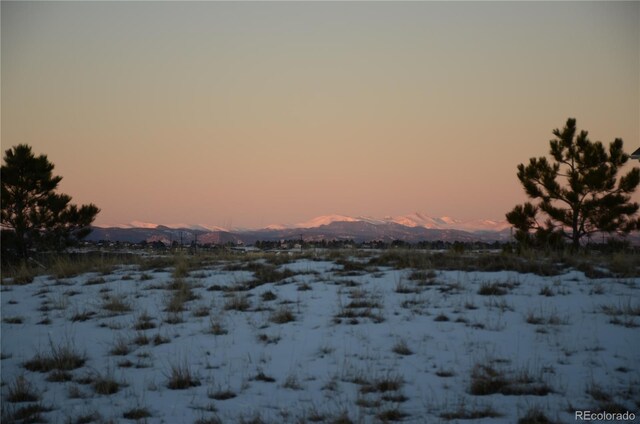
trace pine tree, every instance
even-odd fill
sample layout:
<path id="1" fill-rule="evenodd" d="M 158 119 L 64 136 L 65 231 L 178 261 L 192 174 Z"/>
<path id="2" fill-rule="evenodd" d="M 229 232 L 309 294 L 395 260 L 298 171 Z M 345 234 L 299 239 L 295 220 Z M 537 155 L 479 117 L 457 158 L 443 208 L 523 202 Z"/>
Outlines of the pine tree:
<path id="1" fill-rule="evenodd" d="M 63 177 L 52 175 L 54 166 L 45 155 L 35 156 L 30 146 L 22 144 L 5 151 L 4 162 L 1 168 L 1 197 L 2 249 L 4 253 L 10 252 L 21 258 L 26 259 L 31 249 L 43 250 L 48 249 L 60 250 L 87 236 L 91 232 L 90 225 L 100 210 L 93 204 L 78 206 L 70 203 L 72 197 L 55 191 Z"/>
<path id="2" fill-rule="evenodd" d="M 618 138 L 609 144 L 608 153 L 601 142 L 590 142 L 587 131 L 582 131 L 576 136 L 576 119 L 569 118 L 564 129 L 554 129 L 555 139 L 550 140 L 550 151 L 551 161 L 545 157 L 531 158 L 528 165 L 519 164 L 517 175 L 528 197 L 540 201 L 535 205 L 529 202 L 517 206 L 506 215 L 507 219 L 517 230 L 516 236 L 519 241 L 530 241 L 533 232 L 540 241 L 551 243 L 564 239 L 570 240 L 574 248 L 579 247 L 582 238 L 595 232 L 616 233 L 626 234 L 630 231 L 640 228 L 640 220 L 635 216 L 640 206 L 635 202 L 631 202 L 631 196 L 640 182 L 640 168 L 633 168 L 618 180 L 617 175 L 620 168 L 628 161 L 629 157 L 623 150 L 623 140 Z M 543 223 L 538 221 L 540 213 L 547 217 Z"/>

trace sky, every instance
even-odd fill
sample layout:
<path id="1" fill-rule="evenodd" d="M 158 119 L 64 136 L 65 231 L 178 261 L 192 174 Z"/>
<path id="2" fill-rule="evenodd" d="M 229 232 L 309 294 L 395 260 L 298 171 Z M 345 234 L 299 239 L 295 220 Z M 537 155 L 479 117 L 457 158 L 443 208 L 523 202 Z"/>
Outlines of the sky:
<path id="1" fill-rule="evenodd" d="M 516 177 L 516 166 L 535 156 L 547 155 L 552 129 L 562 127 L 570 116 L 577 119 L 578 127 L 606 144 L 619 136 L 629 153 L 640 146 L 640 2 L 13 2 L 1 1 L 1 142 L 3 151 L 22 142 L 47 155 L 63 178 L 59 188 L 78 204 L 93 203 L 102 209 L 95 223 L 103 225 L 142 221 L 162 224 L 187 223 L 239 228 L 303 222 L 322 214 L 383 217 L 415 212 L 461 219 L 504 219 L 504 214 L 527 199 Z"/>

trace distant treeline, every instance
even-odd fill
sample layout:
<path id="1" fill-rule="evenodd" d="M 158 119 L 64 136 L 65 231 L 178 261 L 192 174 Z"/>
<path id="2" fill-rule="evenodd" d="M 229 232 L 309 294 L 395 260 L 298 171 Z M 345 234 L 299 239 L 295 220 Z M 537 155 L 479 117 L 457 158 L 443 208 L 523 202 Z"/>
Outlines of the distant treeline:
<path id="1" fill-rule="evenodd" d="M 264 251 L 320 249 L 377 249 L 381 250 L 402 248 L 407 249 L 435 250 L 459 252 L 485 250 L 489 250 L 509 252 L 517 252 L 519 248 L 518 243 L 495 241 L 490 243 L 478 241 L 471 242 L 459 241 L 422 241 L 413 243 L 401 240 L 358 242 L 351 239 L 329 240 L 317 240 L 288 239 L 277 241 L 257 241 L 252 245 L 248 246 L 231 242 L 220 244 L 209 243 L 201 244 L 192 242 L 184 245 L 174 241 L 169 245 L 159 241 L 150 242 L 144 241 L 137 243 L 111 241 L 105 240 L 84 242 L 85 245 L 104 247 L 163 250 L 188 249 L 194 250 L 211 251 L 235 249 L 254 249 Z M 631 245 L 628 240 L 614 239 L 609 239 L 602 243 L 588 243 L 589 250 L 608 252 L 625 250 L 638 251 L 640 247 Z"/>

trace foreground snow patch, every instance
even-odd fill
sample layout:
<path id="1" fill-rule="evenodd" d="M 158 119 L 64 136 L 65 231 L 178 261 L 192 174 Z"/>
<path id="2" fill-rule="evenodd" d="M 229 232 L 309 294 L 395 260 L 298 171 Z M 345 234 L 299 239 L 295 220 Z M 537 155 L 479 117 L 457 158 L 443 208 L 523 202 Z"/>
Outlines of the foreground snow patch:
<path id="1" fill-rule="evenodd" d="M 480 420 L 484 422 L 513 422 L 540 414 L 552 421 L 573 421 L 577 410 L 637 413 L 640 408 L 640 343 L 639 279 L 590 279 L 575 271 L 552 277 L 504 272 L 420 271 L 338 265 L 328 261 L 300 260 L 276 267 L 265 263 L 218 263 L 176 278 L 173 268 L 146 270 L 124 265 L 109 275 L 88 274 L 59 280 L 42 275 L 25 286 L 2 286 L 2 393 L 3 422 L 34 414 L 48 422 L 102 422 L 141 419 L 166 423 L 221 422 L 436 422 L 454 420 Z"/>

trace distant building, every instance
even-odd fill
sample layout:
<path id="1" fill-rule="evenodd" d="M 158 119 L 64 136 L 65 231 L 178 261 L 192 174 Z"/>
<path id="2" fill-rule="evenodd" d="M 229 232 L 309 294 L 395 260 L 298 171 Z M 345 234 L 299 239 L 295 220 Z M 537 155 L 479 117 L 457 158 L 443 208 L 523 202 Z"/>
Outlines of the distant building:
<path id="1" fill-rule="evenodd" d="M 633 159 L 637 159 L 640 160 L 640 147 L 631 154 L 631 158 Z"/>

